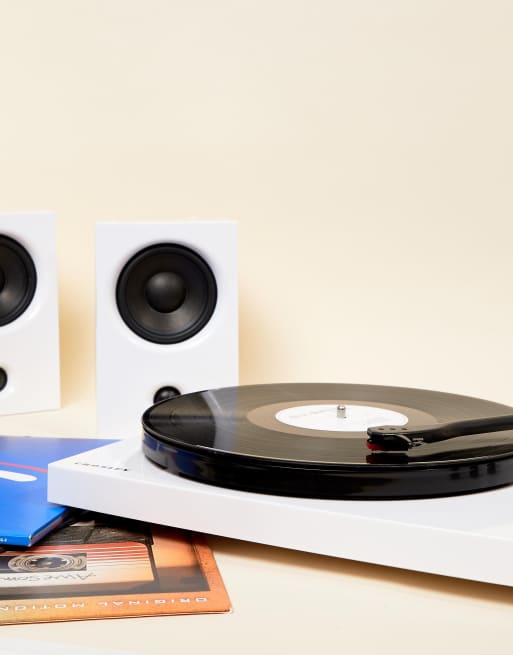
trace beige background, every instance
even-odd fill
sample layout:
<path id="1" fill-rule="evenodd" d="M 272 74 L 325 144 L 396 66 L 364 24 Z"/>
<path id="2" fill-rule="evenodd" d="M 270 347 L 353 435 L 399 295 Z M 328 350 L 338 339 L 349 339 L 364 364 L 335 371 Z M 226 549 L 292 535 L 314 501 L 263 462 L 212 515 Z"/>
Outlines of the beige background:
<path id="1" fill-rule="evenodd" d="M 457 391 L 513 404 L 511 277 L 513 138 L 513 7 L 510 2 L 304 1 L 217 1 L 0 1 L 0 205 L 2 210 L 54 209 L 58 216 L 64 399 L 66 407 L 94 394 L 94 223 L 99 220 L 231 217 L 240 224 L 241 382 L 332 381 L 394 384 Z"/>
<path id="2" fill-rule="evenodd" d="M 389 0 L 278 0 L 242 1 L 172 0 L 0 0 L 0 210 L 54 209 L 58 214 L 63 393 L 63 411 L 52 414 L 0 419 L 3 433 L 93 434 L 94 428 L 94 225 L 96 220 L 119 220 L 228 217 L 238 219 L 240 228 L 241 382 L 333 381 L 416 386 L 474 395 L 513 404 L 512 288 L 513 5 L 505 0 Z M 235 652 L 249 630 L 249 652 L 261 652 L 266 630 L 283 631 L 275 643 L 284 648 L 296 617 L 304 632 L 296 644 L 313 648 L 316 630 L 330 642 L 355 646 L 364 637 L 374 646 L 367 609 L 381 607 L 372 619 L 381 636 L 392 625 L 408 637 L 425 631 L 424 614 L 454 631 L 452 645 L 468 639 L 467 652 L 478 652 L 506 635 L 512 595 L 462 583 L 448 586 L 413 574 L 376 573 L 379 569 L 226 542 L 215 542 L 240 614 L 209 624 L 222 641 L 233 635 Z M 149 647 L 136 622 L 125 622 L 124 647 Z M 60 638 L 92 644 L 92 632 L 69 624 L 60 627 Z M 291 616 L 285 619 L 283 605 L 264 603 L 263 583 L 294 604 Z M 300 598 L 316 593 L 332 600 L 329 611 L 305 605 Z M 426 652 L 438 642 L 434 632 L 416 652 Z M 26 635 L 55 635 L 55 625 Z M 169 652 L 159 639 L 151 647 L 156 652 Z"/>

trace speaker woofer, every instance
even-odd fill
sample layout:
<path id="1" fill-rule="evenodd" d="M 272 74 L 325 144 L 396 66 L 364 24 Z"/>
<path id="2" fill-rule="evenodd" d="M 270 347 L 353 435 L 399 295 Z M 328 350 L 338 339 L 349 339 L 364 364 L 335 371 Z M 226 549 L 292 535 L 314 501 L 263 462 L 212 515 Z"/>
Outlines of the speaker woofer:
<path id="1" fill-rule="evenodd" d="M 34 296 L 37 282 L 37 275 L 33 260 L 26 249 L 18 242 L 4 235 L 0 235 L 0 326 L 13 322 L 28 308 Z"/>
<path id="2" fill-rule="evenodd" d="M 139 252 L 128 261 L 117 280 L 116 297 L 118 309 L 127 326 L 140 337 L 151 342 L 162 344 L 177 343 L 189 339 L 200 331 L 209 321 L 214 311 L 217 300 L 217 287 L 214 275 L 206 261 L 191 249 L 175 244 L 163 244 L 151 246 Z"/>

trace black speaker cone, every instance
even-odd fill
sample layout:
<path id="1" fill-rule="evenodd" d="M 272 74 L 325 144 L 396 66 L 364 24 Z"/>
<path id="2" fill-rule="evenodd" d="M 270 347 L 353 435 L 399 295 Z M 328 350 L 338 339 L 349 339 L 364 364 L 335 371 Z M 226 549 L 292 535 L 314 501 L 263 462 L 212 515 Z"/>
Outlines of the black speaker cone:
<path id="1" fill-rule="evenodd" d="M 191 249 L 175 244 L 163 244 L 153 245 L 140 251 L 127 262 L 118 279 L 116 293 L 117 306 L 122 317 L 129 328 L 142 338 L 155 343 L 166 344 L 176 343 L 187 340 L 199 332 L 209 321 L 214 311 L 217 300 L 217 286 L 213 272 L 205 260 Z"/>
<path id="2" fill-rule="evenodd" d="M 4 235 L 0 235 L 0 326 L 13 322 L 28 308 L 34 296 L 37 282 L 37 275 L 33 260 L 25 248 L 19 243 L 13 239 Z"/>

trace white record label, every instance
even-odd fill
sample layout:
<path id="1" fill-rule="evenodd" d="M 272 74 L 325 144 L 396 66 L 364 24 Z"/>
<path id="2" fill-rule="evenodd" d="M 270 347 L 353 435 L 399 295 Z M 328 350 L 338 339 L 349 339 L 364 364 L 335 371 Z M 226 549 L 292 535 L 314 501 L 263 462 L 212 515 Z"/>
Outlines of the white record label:
<path id="1" fill-rule="evenodd" d="M 366 432 L 368 428 L 383 425 L 405 425 L 408 421 L 408 417 L 401 413 L 386 408 L 351 404 L 341 406 L 334 404 L 311 404 L 289 407 L 276 412 L 276 419 L 284 424 L 305 429 L 338 432 Z"/>

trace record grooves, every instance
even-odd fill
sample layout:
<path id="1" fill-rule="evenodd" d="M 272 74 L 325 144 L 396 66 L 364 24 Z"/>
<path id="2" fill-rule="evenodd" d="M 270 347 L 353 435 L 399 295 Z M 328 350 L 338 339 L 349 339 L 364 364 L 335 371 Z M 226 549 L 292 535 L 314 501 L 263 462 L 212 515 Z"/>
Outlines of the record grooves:
<path id="1" fill-rule="evenodd" d="M 374 426 L 395 425 L 410 427 L 418 425 L 437 424 L 513 414 L 512 408 L 485 400 L 431 391 L 395 387 L 337 384 L 278 384 L 235 387 L 194 393 L 166 400 L 148 409 L 143 416 L 143 451 L 149 459 L 173 473 L 205 483 L 259 493 L 318 498 L 386 499 L 413 498 L 452 495 L 489 489 L 513 482 L 513 430 L 467 435 L 447 441 L 426 444 L 406 452 L 373 452 L 367 446 L 367 429 Z"/>

